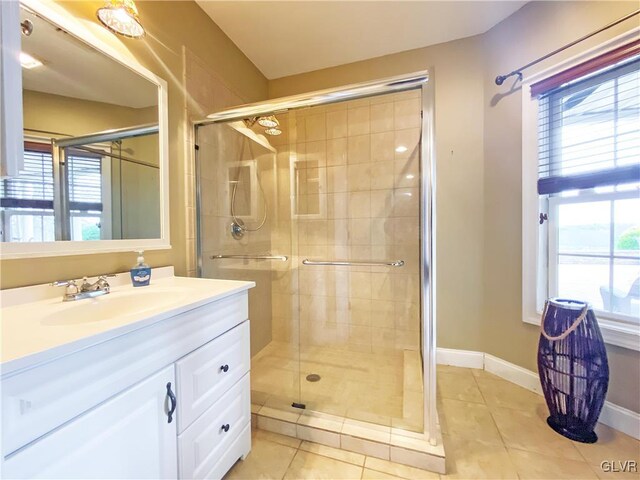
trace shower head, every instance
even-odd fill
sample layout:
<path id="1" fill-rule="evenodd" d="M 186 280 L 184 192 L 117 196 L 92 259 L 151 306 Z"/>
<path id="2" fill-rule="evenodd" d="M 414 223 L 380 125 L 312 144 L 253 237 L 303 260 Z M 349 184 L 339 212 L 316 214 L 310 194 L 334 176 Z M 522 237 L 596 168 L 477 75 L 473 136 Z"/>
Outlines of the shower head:
<path id="1" fill-rule="evenodd" d="M 273 115 L 268 115 L 270 116 L 266 116 L 247 118 L 243 119 L 244 124 L 247 128 L 251 128 L 257 123 L 261 126 L 265 128 L 264 133 L 274 136 L 279 135 L 283 132 L 278 128 L 280 124 L 277 118 Z"/>

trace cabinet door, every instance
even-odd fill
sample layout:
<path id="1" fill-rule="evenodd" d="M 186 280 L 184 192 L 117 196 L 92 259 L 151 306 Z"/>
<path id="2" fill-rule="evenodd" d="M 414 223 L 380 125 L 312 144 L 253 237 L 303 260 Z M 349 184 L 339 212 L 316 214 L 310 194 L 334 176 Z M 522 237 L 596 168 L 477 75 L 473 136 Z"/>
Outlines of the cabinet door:
<path id="1" fill-rule="evenodd" d="M 67 479 L 108 478 L 118 479 L 149 478 L 177 478 L 177 434 L 175 416 L 169 424 L 167 412 L 171 402 L 167 395 L 167 384 L 171 382 L 171 388 L 175 393 L 174 367 L 172 365 L 130 388 L 7 458 L 3 466 L 3 478 L 63 478 Z"/>

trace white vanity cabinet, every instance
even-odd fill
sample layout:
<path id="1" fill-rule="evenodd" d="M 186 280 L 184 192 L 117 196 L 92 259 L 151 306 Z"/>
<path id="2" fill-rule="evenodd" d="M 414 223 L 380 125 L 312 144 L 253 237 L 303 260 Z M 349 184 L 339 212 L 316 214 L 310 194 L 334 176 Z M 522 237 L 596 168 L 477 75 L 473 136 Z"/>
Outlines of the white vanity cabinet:
<path id="1" fill-rule="evenodd" d="M 173 365 L 168 367 L 110 399 L 16 454 L 5 463 L 3 470 L 3 478 L 45 479 L 76 478 L 166 479 L 175 478 L 177 470 L 176 446 L 177 422 L 168 423 L 166 407 L 166 383 L 174 384 Z"/>
<path id="2" fill-rule="evenodd" d="M 240 282 L 233 282 L 235 288 L 233 293 L 207 303 L 200 302 L 177 313 L 95 344 L 25 368 L 10 369 L 3 365 L 1 384 L 2 424 L 2 478 L 123 478 L 221 478 L 238 459 L 247 455 L 251 447 L 249 370 L 250 366 L 248 304 L 247 286 L 238 292 Z"/>

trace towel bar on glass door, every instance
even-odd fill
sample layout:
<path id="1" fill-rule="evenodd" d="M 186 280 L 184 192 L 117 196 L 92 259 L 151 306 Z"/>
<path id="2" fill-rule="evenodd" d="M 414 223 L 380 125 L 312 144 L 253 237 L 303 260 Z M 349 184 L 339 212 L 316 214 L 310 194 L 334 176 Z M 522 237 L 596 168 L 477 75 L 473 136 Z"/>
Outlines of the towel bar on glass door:
<path id="1" fill-rule="evenodd" d="M 214 255 L 210 256 L 210 259 L 234 259 L 257 260 L 270 260 L 287 261 L 289 257 L 282 255 L 272 255 L 268 254 L 262 255 L 258 254 L 256 255 Z"/>
<path id="2" fill-rule="evenodd" d="M 316 266 L 380 266 L 401 267 L 406 263 L 402 260 L 387 261 L 383 262 L 363 261 L 336 261 L 314 260 L 305 259 L 301 262 L 305 265 Z"/>

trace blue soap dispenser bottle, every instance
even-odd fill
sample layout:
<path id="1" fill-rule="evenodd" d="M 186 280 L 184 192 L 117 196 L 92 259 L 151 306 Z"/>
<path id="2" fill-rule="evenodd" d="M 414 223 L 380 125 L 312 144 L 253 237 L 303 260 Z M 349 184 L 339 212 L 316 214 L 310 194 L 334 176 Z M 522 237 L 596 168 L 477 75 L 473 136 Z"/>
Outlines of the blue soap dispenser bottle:
<path id="1" fill-rule="evenodd" d="M 131 268 L 130 273 L 133 287 L 137 287 L 145 286 L 149 285 L 151 276 L 151 267 L 145 263 L 143 255 L 144 251 L 141 250 L 137 251 L 138 256 L 136 264 Z"/>

